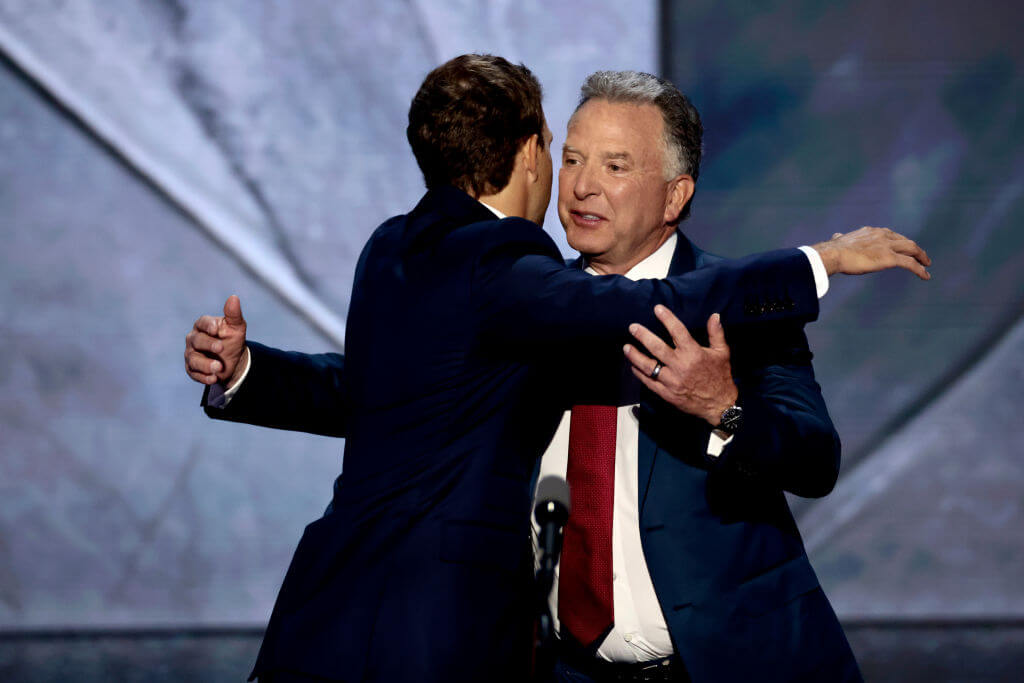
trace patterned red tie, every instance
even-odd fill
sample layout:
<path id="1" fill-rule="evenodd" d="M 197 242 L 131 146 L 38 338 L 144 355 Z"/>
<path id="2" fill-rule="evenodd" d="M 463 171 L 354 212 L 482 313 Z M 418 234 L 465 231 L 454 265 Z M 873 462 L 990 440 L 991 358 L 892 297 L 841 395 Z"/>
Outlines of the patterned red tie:
<path id="1" fill-rule="evenodd" d="M 590 646 L 610 629 L 613 623 L 612 532 L 617 406 L 573 406 L 571 413 L 567 478 L 570 488 L 571 512 L 565 528 L 559 574 L 558 609 L 560 624 L 583 646 Z"/>

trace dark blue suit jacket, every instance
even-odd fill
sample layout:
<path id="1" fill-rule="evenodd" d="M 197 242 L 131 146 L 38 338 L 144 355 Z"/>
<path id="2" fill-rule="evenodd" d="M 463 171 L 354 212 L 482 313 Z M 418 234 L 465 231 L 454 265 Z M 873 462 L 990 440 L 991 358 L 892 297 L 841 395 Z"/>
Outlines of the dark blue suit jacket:
<path id="1" fill-rule="evenodd" d="M 782 322 L 753 329 L 726 326 L 735 376 L 746 418 L 742 429 L 717 461 L 705 457 L 710 427 L 705 421 L 681 414 L 654 400 L 641 406 L 638 469 L 641 542 L 655 589 L 675 646 L 694 681 L 860 681 L 860 675 L 848 643 L 810 565 L 782 490 L 811 497 L 827 495 L 839 474 L 840 444 L 812 371 L 810 352 L 801 326 Z M 686 273 L 722 261 L 696 247 L 680 232 L 669 275 Z"/>
<path id="2" fill-rule="evenodd" d="M 776 321 L 806 322 L 817 316 L 817 301 L 808 261 L 797 249 L 784 250 L 694 271 L 678 278 L 632 282 L 619 276 L 593 277 L 565 266 L 554 243 L 537 225 L 518 218 L 500 220 L 462 191 L 446 188 L 429 191 L 411 213 L 388 220 L 374 232 L 358 261 L 348 319 L 346 356 L 287 353 L 252 344 L 253 370 L 227 411 L 208 410 L 212 416 L 283 428 L 346 436 L 343 483 L 337 486 L 330 513 L 307 526 L 280 591 L 254 672 L 293 671 L 344 681 L 525 681 L 529 662 L 532 565 L 529 540 L 530 479 L 536 462 L 566 406 L 603 388 L 592 381 L 607 365 L 619 366 L 631 321 L 655 328 L 654 304 L 665 303 L 691 328 L 701 327 L 712 312 L 721 311 L 724 323 L 744 327 Z"/>

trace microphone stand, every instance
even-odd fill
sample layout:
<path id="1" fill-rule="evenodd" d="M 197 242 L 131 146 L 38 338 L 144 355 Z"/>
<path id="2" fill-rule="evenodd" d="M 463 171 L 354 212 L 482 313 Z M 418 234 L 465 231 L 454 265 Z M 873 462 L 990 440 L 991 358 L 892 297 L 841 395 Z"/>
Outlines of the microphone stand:
<path id="1" fill-rule="evenodd" d="M 536 628 L 534 646 L 534 680 L 543 683 L 551 680 L 557 651 L 553 618 L 550 611 L 549 600 L 554 580 L 554 572 L 561 549 L 564 525 L 568 515 L 568 508 L 557 500 L 543 500 L 537 503 L 534 513 L 541 530 L 539 536 L 540 560 L 535 582 L 535 592 Z"/>

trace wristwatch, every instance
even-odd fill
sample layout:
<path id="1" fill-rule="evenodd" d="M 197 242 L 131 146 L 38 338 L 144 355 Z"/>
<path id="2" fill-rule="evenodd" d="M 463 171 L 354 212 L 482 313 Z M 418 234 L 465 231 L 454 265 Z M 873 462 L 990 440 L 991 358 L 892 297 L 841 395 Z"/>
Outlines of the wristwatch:
<path id="1" fill-rule="evenodd" d="M 743 409 L 738 405 L 734 404 L 723 411 L 718 425 L 713 428 L 723 439 L 727 439 L 735 434 L 741 428 L 743 421 Z"/>

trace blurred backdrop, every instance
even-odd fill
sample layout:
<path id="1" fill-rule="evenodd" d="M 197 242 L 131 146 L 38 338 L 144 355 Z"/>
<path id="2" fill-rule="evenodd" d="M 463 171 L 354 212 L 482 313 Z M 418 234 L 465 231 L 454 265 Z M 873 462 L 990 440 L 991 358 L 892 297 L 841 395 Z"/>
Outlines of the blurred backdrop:
<path id="1" fill-rule="evenodd" d="M 342 442 L 208 421 L 198 407 L 201 391 L 182 371 L 183 338 L 198 314 L 218 312 L 228 294 L 239 293 L 252 339 L 313 352 L 341 347 L 355 258 L 376 224 L 411 207 L 424 188 L 404 135 L 407 104 L 428 70 L 463 51 L 492 52 L 529 65 L 545 86 L 545 106 L 558 150 L 583 77 L 596 69 L 638 69 L 666 75 L 691 97 L 704 118 L 706 155 L 687 232 L 701 247 L 729 256 L 814 242 L 864 224 L 890 226 L 917 239 L 936 260 L 927 285 L 903 272 L 835 281 L 809 334 L 820 381 L 845 447 L 837 490 L 821 501 L 792 500 L 812 559 L 871 680 L 1015 680 L 1024 666 L 1024 422 L 1019 416 L 1024 368 L 1024 47 L 1017 37 L 1024 9 L 1003 1 L 685 2 L 399 0 L 375 3 L 253 0 L 0 0 L 0 344 L 0 672 L 6 680 L 241 680 L 247 673 L 280 581 L 304 525 L 321 513 L 341 464 Z M 569 255 L 555 214 L 544 225 Z"/>

